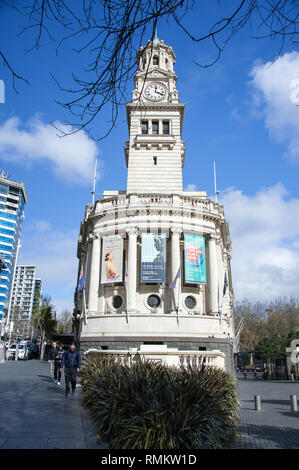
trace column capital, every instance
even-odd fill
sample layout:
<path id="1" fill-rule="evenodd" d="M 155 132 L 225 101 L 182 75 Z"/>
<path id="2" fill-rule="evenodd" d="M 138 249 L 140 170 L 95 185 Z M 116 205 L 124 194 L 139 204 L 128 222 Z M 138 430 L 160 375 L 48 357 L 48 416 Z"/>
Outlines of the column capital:
<path id="1" fill-rule="evenodd" d="M 183 230 L 179 227 L 171 227 L 170 230 L 173 234 L 174 235 L 181 235 L 182 231 Z"/>
<path id="2" fill-rule="evenodd" d="M 92 232 L 91 237 L 93 240 L 98 239 L 102 238 L 101 237 L 101 234 L 98 232 L 94 232 L 96 231 Z"/>
<path id="3" fill-rule="evenodd" d="M 207 235 L 207 239 L 210 243 L 210 241 L 214 241 L 214 242 L 218 241 L 219 237 L 218 234 L 214 233 L 211 233 Z"/>
<path id="4" fill-rule="evenodd" d="M 136 227 L 130 227 L 126 229 L 126 234 L 127 232 L 129 236 L 136 235 L 138 235 L 138 228 Z"/>

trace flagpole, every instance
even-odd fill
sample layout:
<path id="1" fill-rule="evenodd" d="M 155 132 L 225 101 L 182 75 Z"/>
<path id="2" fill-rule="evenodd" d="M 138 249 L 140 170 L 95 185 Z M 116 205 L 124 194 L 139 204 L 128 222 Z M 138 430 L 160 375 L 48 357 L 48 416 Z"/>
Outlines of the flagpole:
<path id="1" fill-rule="evenodd" d="M 84 314 L 84 324 L 87 325 L 88 321 L 87 319 L 86 304 L 85 289 L 83 289 L 83 298 Z"/>
<path id="2" fill-rule="evenodd" d="M 96 156 L 95 161 L 94 173 L 93 184 L 93 190 L 91 191 L 92 197 L 92 205 L 94 205 L 95 197 L 96 178 L 97 166 L 97 158 Z"/>
<path id="3" fill-rule="evenodd" d="M 124 284 L 126 295 L 126 320 L 127 324 L 129 322 L 128 315 L 128 298 L 127 281 L 128 276 L 127 267 L 127 261 L 126 259 L 125 272 L 125 279 Z"/>
<path id="4" fill-rule="evenodd" d="M 213 162 L 214 176 L 214 188 L 215 202 L 217 203 L 218 201 L 217 196 L 217 192 L 216 177 L 216 172 L 215 161 Z"/>
<path id="5" fill-rule="evenodd" d="M 179 284 L 178 297 L 177 312 L 177 322 L 179 325 L 179 310 L 180 300 L 181 284 L 181 277 L 180 275 Z"/>

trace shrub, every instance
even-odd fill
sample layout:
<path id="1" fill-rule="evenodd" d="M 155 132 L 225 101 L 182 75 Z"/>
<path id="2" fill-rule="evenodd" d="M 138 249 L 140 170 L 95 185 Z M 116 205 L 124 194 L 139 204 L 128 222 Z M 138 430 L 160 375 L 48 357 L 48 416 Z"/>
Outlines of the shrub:
<path id="1" fill-rule="evenodd" d="M 118 364 L 113 358 L 107 356 L 86 363 L 82 370 L 82 384 L 83 404 L 90 409 L 97 423 L 100 437 L 108 441 L 112 448 L 133 449 L 203 449 L 230 448 L 235 438 L 239 407 L 234 380 L 222 370 L 209 367 L 199 369 L 191 367 L 176 369 L 149 361 L 139 361 L 130 366 Z"/>

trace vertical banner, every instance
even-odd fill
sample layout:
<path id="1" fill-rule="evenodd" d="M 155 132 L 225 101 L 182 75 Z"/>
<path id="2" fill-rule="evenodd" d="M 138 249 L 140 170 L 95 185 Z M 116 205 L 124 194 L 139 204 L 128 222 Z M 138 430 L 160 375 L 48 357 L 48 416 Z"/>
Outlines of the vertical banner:
<path id="1" fill-rule="evenodd" d="M 184 247 L 185 269 L 185 283 L 206 283 L 206 267 L 205 244 L 205 237 L 196 235 L 184 234 Z"/>
<path id="2" fill-rule="evenodd" d="M 121 282 L 123 281 L 123 239 L 119 236 L 114 236 L 112 237 L 103 238 L 102 258 L 101 269 L 101 283 L 104 284 L 106 283 Z"/>
<path id="3" fill-rule="evenodd" d="M 143 233 L 142 236 L 141 265 L 141 283 L 166 283 L 166 234 L 147 233 Z"/>

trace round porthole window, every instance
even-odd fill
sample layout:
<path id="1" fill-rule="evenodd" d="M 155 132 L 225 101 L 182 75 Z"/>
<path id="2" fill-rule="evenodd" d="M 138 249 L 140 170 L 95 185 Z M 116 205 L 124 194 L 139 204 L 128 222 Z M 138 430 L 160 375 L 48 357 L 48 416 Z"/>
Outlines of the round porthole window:
<path id="1" fill-rule="evenodd" d="M 185 307 L 189 310 L 190 310 L 194 309 L 196 305 L 196 301 L 194 297 L 190 296 L 187 296 L 185 299 Z"/>
<path id="2" fill-rule="evenodd" d="M 119 295 L 117 295 L 113 297 L 113 305 L 114 309 L 120 309 L 123 304 L 123 300 L 121 296 Z"/>
<path id="3" fill-rule="evenodd" d="M 155 294 L 148 296 L 147 302 L 149 306 L 149 307 L 154 309 L 158 307 L 160 304 L 160 297 L 157 295 L 153 295 Z"/>

